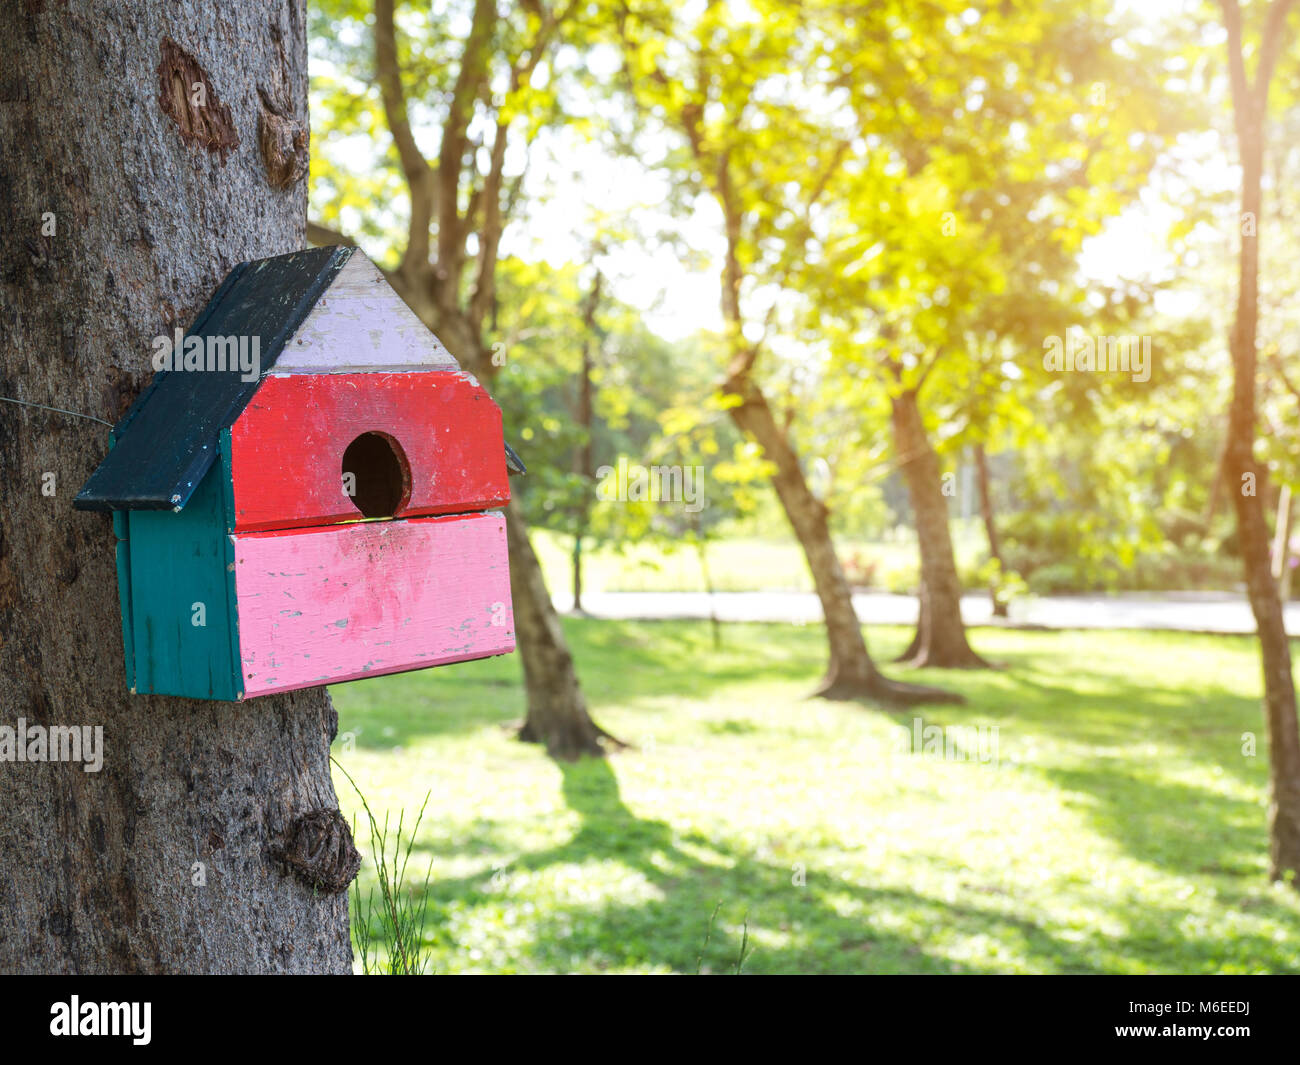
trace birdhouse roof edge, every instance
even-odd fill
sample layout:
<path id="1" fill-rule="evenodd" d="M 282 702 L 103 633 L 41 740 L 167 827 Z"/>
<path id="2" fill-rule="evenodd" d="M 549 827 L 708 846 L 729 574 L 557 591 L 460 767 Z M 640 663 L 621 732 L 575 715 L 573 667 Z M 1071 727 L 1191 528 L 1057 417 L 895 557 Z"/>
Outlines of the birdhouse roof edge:
<path id="1" fill-rule="evenodd" d="M 357 249 L 349 246 L 332 246 L 241 262 L 232 267 L 184 334 L 184 338 L 245 338 L 241 354 L 247 355 L 252 336 L 257 338 L 257 375 L 247 380 L 238 367 L 219 370 L 160 369 L 111 432 L 111 449 L 74 498 L 74 509 L 103 511 L 183 508 L 215 460 L 220 432 L 240 416 L 287 343 Z"/>

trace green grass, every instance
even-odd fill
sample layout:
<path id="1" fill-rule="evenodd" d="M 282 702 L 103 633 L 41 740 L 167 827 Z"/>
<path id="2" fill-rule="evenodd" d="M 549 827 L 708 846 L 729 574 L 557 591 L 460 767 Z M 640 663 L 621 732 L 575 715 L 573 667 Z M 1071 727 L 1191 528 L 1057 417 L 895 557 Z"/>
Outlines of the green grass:
<path id="1" fill-rule="evenodd" d="M 746 973 L 1300 972 L 1300 895 L 1266 882 L 1266 761 L 1256 652 L 1248 639 L 1135 633 L 1032 633 L 975 629 L 974 645 L 1005 669 L 980 673 L 927 672 L 925 679 L 964 691 L 970 705 L 896 714 L 806 699 L 823 663 L 820 627 L 728 625 L 724 650 L 713 651 L 707 624 L 566 621 L 566 625 L 595 715 L 606 728 L 639 747 L 606 760 L 560 766 L 510 736 L 507 726 L 522 713 L 515 660 L 499 659 L 335 687 L 341 734 L 333 749 L 377 812 L 415 809 L 433 791 L 411 857 L 412 883 L 431 873 L 425 943 L 435 972 L 734 972 L 747 925 Z M 999 762 L 953 761 L 906 748 L 915 716 L 972 749 L 971 726 L 997 726 Z M 875 628 L 868 633 L 879 659 L 900 649 L 907 632 Z M 346 814 L 360 813 L 355 793 L 340 776 L 336 784 Z M 1257 734 L 1257 756 L 1241 753 L 1246 732 Z"/>
<path id="2" fill-rule="evenodd" d="M 588 550 L 584 557 L 584 587 L 591 591 L 705 591 L 705 585 L 696 550 L 688 546 L 666 551 L 664 544 L 646 542 L 629 545 L 621 551 L 609 546 Z M 813 585 L 800 547 L 792 537 L 776 540 L 742 536 L 732 536 L 709 546 L 709 565 L 717 591 L 795 590 L 812 591 Z M 870 542 L 836 538 L 842 560 L 858 558 L 874 567 L 871 585 L 893 591 L 911 592 L 916 584 L 918 557 L 914 539 L 904 538 L 889 542 Z M 536 528 L 531 535 L 550 588 L 570 592 L 572 538 Z M 953 521 L 955 558 L 963 572 L 974 570 L 984 559 L 986 550 L 983 531 L 970 522 Z"/>

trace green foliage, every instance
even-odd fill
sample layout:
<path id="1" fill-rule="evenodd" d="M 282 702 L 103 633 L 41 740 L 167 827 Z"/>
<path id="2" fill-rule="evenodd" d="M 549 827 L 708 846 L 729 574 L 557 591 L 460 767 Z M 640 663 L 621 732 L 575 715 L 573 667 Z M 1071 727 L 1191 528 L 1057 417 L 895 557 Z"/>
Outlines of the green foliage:
<path id="1" fill-rule="evenodd" d="M 581 274 L 593 272 L 510 259 L 501 264 L 501 304 L 494 331 L 505 365 L 497 377 L 496 395 L 503 408 L 507 433 L 517 438 L 530 473 L 516 485 L 532 525 L 591 539 L 628 545 L 652 538 L 677 545 L 707 539 L 720 525 L 752 511 L 756 504 L 755 482 L 767 472 L 755 449 L 742 441 L 712 391 L 708 336 L 673 345 L 647 331 L 630 308 L 609 297 L 600 298 L 587 325 Z M 629 468 L 671 467 L 679 471 L 699 469 L 702 496 L 698 510 L 649 499 L 613 499 L 609 482 L 622 461 Z M 592 356 L 593 421 L 590 440 L 594 478 L 574 472 L 574 454 L 589 438 L 576 420 L 578 377 L 584 344 Z"/>
<path id="2" fill-rule="evenodd" d="M 1024 476 L 1010 500 L 1012 509 L 1038 510 L 1077 490 L 1073 509 L 1093 512 L 1089 548 L 1122 568 L 1207 511 L 1215 440 L 1195 430 L 1224 398 L 1222 323 L 1152 312 L 1161 286 L 1147 279 L 1099 285 L 1079 275 L 1080 250 L 1159 176 L 1161 195 L 1182 199 L 1170 247 L 1211 291 L 1224 282 L 1217 211 L 1234 209 L 1215 189 L 1202 193 L 1177 182 L 1180 161 L 1205 159 L 1174 138 L 1204 120 L 1188 107 L 1217 88 L 1194 30 L 1176 24 L 1161 39 L 1103 6 L 1071 0 L 1009 5 L 942 0 L 922 5 L 870 5 L 849 15 L 831 0 L 674 5 L 658 0 L 568 7 L 537 76 L 511 88 L 507 73 L 531 41 L 541 7 L 502 8 L 489 40 L 488 89 L 475 95 L 462 192 L 481 187 L 493 122 L 512 120 L 507 255 L 499 262 L 486 342 L 506 360 L 496 377 L 509 435 L 531 468 L 516 485 L 532 524 L 598 541 L 692 542 L 744 520 L 749 530 L 778 533 L 784 522 L 760 483 L 768 469 L 760 452 L 741 440 L 712 394 L 736 356 L 762 350 L 755 372 L 842 538 L 878 538 L 894 525 L 889 399 L 898 389 L 924 381 L 926 429 L 945 460 L 973 441 L 1021 454 Z M 372 5 L 356 0 L 322 0 L 311 8 L 313 148 L 312 216 L 359 239 L 392 266 L 405 245 L 405 178 L 375 81 Z M 558 152 L 576 137 L 665 175 L 681 230 L 662 234 L 638 217 L 617 217 L 598 203 L 573 226 L 590 251 L 581 262 L 551 262 L 529 245 L 529 215 L 547 211 L 547 186 L 523 179 L 530 144 Z M 588 320 L 585 298 L 619 248 L 667 243 L 686 267 L 710 260 L 737 301 L 723 334 L 668 345 L 606 290 Z M 397 5 L 397 43 L 415 138 L 431 161 L 462 59 L 472 3 L 442 0 L 428 7 Z M 589 441 L 596 465 L 704 465 L 709 505 L 702 515 L 632 502 L 600 503 L 591 473 L 574 472 L 576 450 Z M 1043 372 L 1042 341 L 1074 326 L 1096 333 L 1148 332 L 1158 341 L 1153 380 Z M 1295 478 L 1300 437 L 1287 431 L 1296 400 L 1278 373 L 1261 401 L 1267 456 L 1278 479 Z M 584 346 L 594 346 L 595 420 L 589 435 L 575 424 L 576 373 Z M 1279 274 L 1290 257 L 1284 240 L 1265 245 Z M 1271 307 L 1285 332 L 1285 285 Z M 1284 358 L 1276 343 L 1261 352 L 1266 368 Z M 1278 166 L 1281 178 L 1300 156 L 1289 152 Z M 1135 461 L 1136 448 L 1153 448 L 1152 462 Z"/>
<path id="3" fill-rule="evenodd" d="M 1100 524 L 1096 511 L 1067 510 L 1025 511 L 1010 516 L 1003 524 L 1004 550 L 1009 565 L 1024 576 L 1034 594 L 1052 595 L 1085 592 L 1235 590 L 1241 582 L 1240 560 L 1217 545 L 1195 540 L 1180 548 L 1160 536 L 1146 541 L 1126 539 L 1122 530 Z M 1113 550 L 1117 542 L 1129 550 L 1121 554 Z"/>
<path id="4" fill-rule="evenodd" d="M 858 585 L 913 592 L 917 572 L 911 541 L 880 543 L 906 511 L 888 426 L 893 397 L 923 387 L 925 428 L 947 467 L 976 441 L 1001 460 L 994 487 L 1006 569 L 959 536 L 960 569 L 968 587 L 1017 593 L 1230 586 L 1239 578 L 1227 506 L 1210 515 L 1228 378 L 1223 340 L 1237 226 L 1224 143 L 1189 141 L 1188 128 L 1230 135 L 1215 37 L 1197 11 L 1137 27 L 1145 11 L 1084 0 L 882 2 L 597 0 L 579 5 L 498 4 L 464 106 L 469 120 L 449 168 L 466 258 L 477 255 L 497 130 L 511 134 L 497 197 L 507 235 L 486 279 L 457 269 L 440 315 L 482 290 L 474 328 L 500 358 L 493 387 L 530 474 L 515 485 L 552 572 L 564 537 L 589 542 L 596 585 L 651 588 L 716 587 L 808 587 L 795 545 L 758 540 L 784 531 L 762 453 L 735 430 L 718 388 L 730 373 L 752 372 L 846 546 L 845 569 Z M 710 645 L 704 626 L 607 624 L 570 627 L 594 709 L 640 749 L 613 761 L 557 767 L 497 728 L 520 711 L 513 662 L 480 663 L 343 687 L 338 705 L 371 738 L 356 758 L 390 809 L 410 801 L 413 779 L 441 781 L 408 837 L 366 813 L 376 867 L 353 905 L 362 968 L 631 971 L 1296 971 L 1296 900 L 1262 888 L 1264 768 L 1239 753 L 1242 732 L 1256 728 L 1258 674 L 1245 641 L 1128 634 L 988 634 L 980 644 L 1010 669 L 936 680 L 971 699 L 937 723 L 1005 726 L 1008 764 L 991 771 L 895 756 L 901 722 L 846 705 L 806 710 L 821 653 L 814 628 L 751 627 L 726 651 Z M 391 269 L 405 252 L 411 188 L 376 81 L 373 5 L 365 0 L 318 0 L 311 8 L 312 218 L 355 238 Z M 1300 67 L 1287 55 L 1278 76 L 1278 147 L 1268 171 L 1259 379 L 1260 453 L 1275 480 L 1300 489 L 1295 267 Z M 571 226 L 588 251 L 564 263 L 532 241 L 529 220 L 550 209 L 547 185 L 529 180 L 529 148 L 593 142 L 666 177 L 678 232 L 595 205 Z M 468 47 L 473 0 L 397 5 L 397 49 L 414 141 L 434 168 Z M 601 283 L 620 247 L 672 247 L 684 271 L 707 263 L 721 281 L 724 331 L 668 344 Z M 1167 275 L 1093 280 L 1083 272 L 1088 244 L 1149 204 L 1175 207 Z M 1152 378 L 1047 370 L 1043 341 L 1071 330 L 1153 337 Z M 707 505 L 697 510 L 602 495 L 595 469 L 631 465 L 703 468 Z M 594 407 L 590 428 L 578 424 L 577 378 L 589 355 Z M 908 820 L 908 846 L 860 828 Z M 543 47 L 536 35 L 548 12 L 564 15 Z M 404 880 L 412 857 L 427 879 L 417 893 Z"/>
<path id="5" fill-rule="evenodd" d="M 1132 204 L 1179 133 L 1199 125 L 1190 84 L 1167 75 L 1185 67 L 1186 58 L 1100 6 L 1063 0 L 1029 5 L 876 5 L 846 14 L 839 4 L 722 3 L 672 10 L 655 3 L 632 4 L 619 28 L 627 75 L 624 88 L 637 107 L 648 146 L 672 137 L 668 152 L 650 152 L 682 192 L 712 200 L 728 257 L 720 262 L 729 332 L 719 363 L 762 349 L 759 370 L 769 402 L 785 411 L 796 450 L 825 473 L 827 502 L 843 535 L 878 527 L 886 510 L 878 490 L 888 452 L 889 397 L 924 384 L 926 425 L 942 456 L 977 440 L 1017 449 L 1035 448 L 1064 412 L 1083 447 L 1098 404 L 1119 420 L 1159 407 L 1154 387 L 1043 372 L 1043 339 L 1079 326 L 1096 334 L 1130 333 L 1149 321 L 1156 285 L 1135 280 L 1102 286 L 1079 277 L 1078 260 L 1085 241 Z M 1161 332 L 1163 382 L 1184 338 L 1165 325 Z M 1103 525 L 1148 539 L 1156 532 L 1127 513 Z M 1133 471 L 1123 462 L 1107 475 L 1114 484 Z M 1122 540 L 1111 546 L 1122 562 L 1135 557 Z"/>
<path id="6" fill-rule="evenodd" d="M 379 89 L 376 67 L 374 4 L 368 0 L 314 0 L 309 9 L 310 93 L 314 129 L 309 194 L 312 218 L 363 243 L 378 260 L 393 266 L 403 251 L 410 211 L 409 188 Z M 517 123 L 519 140 L 530 143 L 544 126 L 562 125 L 569 118 L 563 96 L 570 83 L 587 79 L 575 49 L 591 36 L 586 24 L 573 18 L 562 23 L 560 36 L 525 83 L 512 86 L 512 68 L 533 47 L 538 27 L 537 13 L 526 5 L 500 5 L 486 41 L 483 81 L 468 100 L 470 149 L 462 161 L 466 179 L 457 184 L 467 203 L 475 188 L 482 198 L 484 179 L 491 168 L 488 131 L 500 122 L 509 128 Z M 475 7 L 474 0 L 436 0 L 428 5 L 396 4 L 397 52 L 412 130 L 418 148 L 435 161 L 441 148 L 439 140 L 466 54 L 466 41 Z M 503 176 L 512 183 L 523 173 L 523 159 L 512 156 Z"/>
<path id="7" fill-rule="evenodd" d="M 1003 563 L 991 557 L 977 571 L 975 579 L 982 586 L 988 588 L 996 603 L 1008 604 L 1029 593 L 1029 586 L 1020 574 L 1013 569 L 1005 567 Z"/>
<path id="8" fill-rule="evenodd" d="M 744 964 L 752 948 L 748 939 L 748 924 L 747 918 L 742 927 L 741 943 L 731 973 L 733 975 L 740 975 L 743 970 Z M 704 971 L 704 952 L 708 949 L 718 913 L 721 908 L 721 901 L 714 908 L 710 916 L 702 950 L 696 965 L 696 975 L 702 975 Z"/>

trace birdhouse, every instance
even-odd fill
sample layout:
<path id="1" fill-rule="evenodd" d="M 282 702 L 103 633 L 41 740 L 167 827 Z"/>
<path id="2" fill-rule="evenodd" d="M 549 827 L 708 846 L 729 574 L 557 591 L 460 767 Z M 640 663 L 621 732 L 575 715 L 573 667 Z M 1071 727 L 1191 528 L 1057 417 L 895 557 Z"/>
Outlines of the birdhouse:
<path id="1" fill-rule="evenodd" d="M 113 512 L 127 684 L 133 692 L 232 700 L 509 653 L 515 647 L 505 524 L 500 508 L 509 500 L 508 473 L 523 470 L 503 440 L 500 409 L 403 302 L 362 252 L 348 248 L 321 248 L 240 264 L 230 272 L 187 332 L 154 340 L 155 378 L 112 432 L 111 450 L 75 498 L 76 508 Z"/>

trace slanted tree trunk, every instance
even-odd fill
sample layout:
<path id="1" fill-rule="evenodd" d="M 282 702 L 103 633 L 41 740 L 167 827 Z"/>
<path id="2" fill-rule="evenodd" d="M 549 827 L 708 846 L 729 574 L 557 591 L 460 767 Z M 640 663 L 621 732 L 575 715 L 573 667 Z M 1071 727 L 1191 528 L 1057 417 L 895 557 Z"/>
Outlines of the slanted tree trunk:
<path id="1" fill-rule="evenodd" d="M 1262 494 L 1262 471 L 1254 457 L 1256 406 L 1259 247 L 1257 234 L 1263 223 L 1261 182 L 1269 85 L 1285 32 L 1286 15 L 1293 5 L 1285 0 L 1275 0 L 1270 6 L 1253 83 L 1246 78 L 1241 13 L 1235 0 L 1223 0 L 1236 131 L 1242 170 L 1241 231 L 1238 298 L 1230 340 L 1234 379 L 1225 450 L 1225 468 L 1237 519 L 1238 540 L 1246 576 L 1248 595 L 1259 636 L 1264 678 L 1264 702 L 1269 745 L 1271 796 L 1269 816 L 1271 878 L 1300 877 L 1300 734 L 1289 644 L 1285 630 L 1282 604 L 1270 566 L 1269 535 Z M 1250 487 L 1246 475 L 1252 475 L 1257 483 Z"/>
<path id="2" fill-rule="evenodd" d="M 829 650 L 828 667 L 816 695 L 839 699 L 863 698 L 887 705 L 965 702 L 962 696 L 930 687 L 894 682 L 879 673 L 868 651 L 852 601 L 851 589 L 840 564 L 830 534 L 827 508 L 811 491 L 786 428 L 779 424 L 753 373 L 761 346 L 745 342 L 741 294 L 744 271 L 740 253 L 743 213 L 733 180 L 729 151 L 710 158 L 699 124 L 700 112 L 684 108 L 682 115 L 685 131 L 701 167 L 715 174 L 714 191 L 723 214 L 727 249 L 722 272 L 722 314 L 729 333 L 731 353 L 721 392 L 738 400 L 727 408 L 736 426 L 758 443 L 775 470 L 770 479 L 807 561 L 824 614 Z"/>
<path id="3" fill-rule="evenodd" d="M 989 665 L 969 648 L 960 612 L 960 587 L 950 535 L 948 507 L 943 493 L 938 458 L 925 432 L 915 389 L 907 389 L 892 398 L 892 424 L 895 446 L 908 489 L 917 533 L 921 566 L 920 611 L 912 663 L 916 667 L 985 668 Z"/>
<path id="4" fill-rule="evenodd" d="M 328 828 L 340 848 L 355 856 L 331 781 L 327 751 L 338 722 L 324 688 L 229 704 L 127 694 L 111 524 L 106 516 L 72 510 L 73 496 L 107 451 L 106 427 L 68 415 L 0 403 L 0 468 L 4 469 L 5 503 L 0 515 L 0 725 L 82 725 L 103 728 L 103 769 L 88 773 L 77 763 L 0 761 L 0 970 L 11 972 L 351 972 L 346 895 L 309 885 L 310 865 L 280 863 L 299 829 Z M 0 78 L 0 329 L 4 337 L 1 394 L 115 421 L 152 375 L 150 339 L 189 323 L 233 264 L 303 247 L 307 116 L 304 14 L 301 2 L 247 0 L 237 5 L 133 5 L 85 0 L 75 5 L 33 2 L 0 5 L 0 33 L 9 44 Z"/>
<path id="5" fill-rule="evenodd" d="M 930 702 L 963 702 L 962 696 L 934 688 L 891 681 L 880 673 L 869 655 L 852 601 L 851 590 L 838 559 L 829 531 L 827 508 L 812 494 L 794 451 L 758 386 L 746 376 L 730 376 L 723 390 L 741 401 L 728 409 L 735 423 L 762 447 L 766 458 L 776 466 L 771 481 L 809 566 L 824 614 L 829 648 L 828 668 L 817 693 L 828 698 L 863 698 L 887 704 L 908 705 Z"/>
<path id="6" fill-rule="evenodd" d="M 990 558 L 996 562 L 1001 570 L 1004 565 L 992 499 L 991 483 L 986 452 L 983 444 L 975 444 L 974 453 L 981 512 L 988 543 Z M 1004 618 L 1008 617 L 1008 605 L 1000 596 L 995 583 L 990 585 L 990 598 L 994 617 Z"/>

